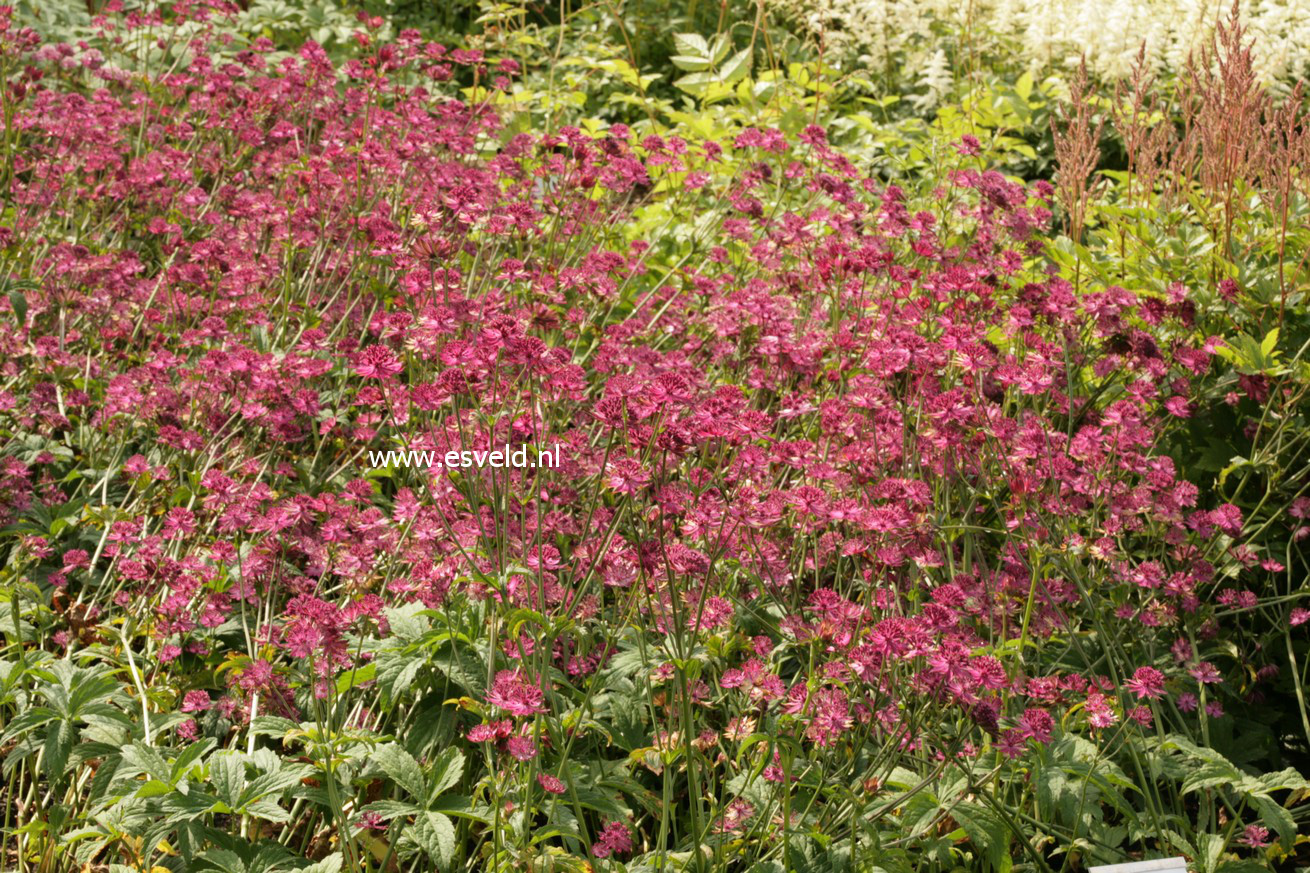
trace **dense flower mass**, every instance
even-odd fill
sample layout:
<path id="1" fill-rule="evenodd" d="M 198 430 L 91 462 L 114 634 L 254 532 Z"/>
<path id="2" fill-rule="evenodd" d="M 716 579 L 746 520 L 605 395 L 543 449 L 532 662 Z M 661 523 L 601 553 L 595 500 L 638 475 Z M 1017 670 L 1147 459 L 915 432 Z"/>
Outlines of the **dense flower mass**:
<path id="1" fill-rule="evenodd" d="M 178 4 L 164 14 L 114 8 L 96 24 L 105 40 L 176 26 L 192 43 L 167 70 L 138 75 L 110 65 L 90 44 L 47 43 L 0 8 L 5 96 L 0 332 L 0 515 L 7 643 L 3 695 L 6 821 L 35 833 L 33 797 L 66 798 L 65 833 L 13 850 L 70 869 L 402 869 L 837 869 L 839 849 L 863 858 L 854 869 L 911 870 L 910 845 L 934 868 L 1010 869 L 1011 854 L 1042 871 L 1075 851 L 1100 861 L 1162 847 L 1132 816 L 1159 815 L 1165 778 L 1201 828 L 1228 827 L 1211 853 L 1293 848 L 1292 799 L 1309 787 L 1289 768 L 1257 782 L 1208 745 L 1241 730 L 1230 713 L 1280 676 L 1269 650 L 1225 640 L 1256 609 L 1287 610 L 1286 649 L 1305 648 L 1298 592 L 1266 597 L 1259 583 L 1294 561 L 1264 548 L 1247 502 L 1210 498 L 1170 446 L 1233 348 L 1197 312 L 1228 297 L 1218 285 L 1159 287 L 1062 262 L 1053 185 L 1008 175 L 974 132 L 933 141 L 924 178 L 895 179 L 847 153 L 816 111 L 664 124 L 591 120 L 534 130 L 515 113 L 525 67 L 477 48 L 449 48 L 408 29 L 391 41 L 364 15 L 354 58 L 340 65 L 314 40 L 287 54 L 263 37 L 233 54 L 214 25 L 225 4 Z M 436 453 L 558 444 L 555 467 L 370 467 L 369 453 L 394 448 Z M 1246 367 L 1235 404 L 1281 396 L 1258 368 Z M 1225 477 L 1266 463 L 1238 458 Z"/>

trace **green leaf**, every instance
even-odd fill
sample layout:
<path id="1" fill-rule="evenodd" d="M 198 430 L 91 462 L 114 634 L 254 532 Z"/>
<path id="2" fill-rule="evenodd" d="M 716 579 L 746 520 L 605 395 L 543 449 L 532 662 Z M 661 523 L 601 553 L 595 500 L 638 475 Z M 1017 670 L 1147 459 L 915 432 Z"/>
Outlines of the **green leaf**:
<path id="1" fill-rule="evenodd" d="M 1016 93 L 1025 101 L 1031 96 L 1034 86 L 1033 75 L 1029 72 L 1025 72 L 1015 83 L 1014 88 Z"/>
<path id="2" fill-rule="evenodd" d="M 1227 762 L 1215 762 L 1211 761 L 1199 765 L 1184 778 L 1182 786 L 1182 795 L 1203 789 L 1229 784 L 1240 778 L 1240 774 L 1233 765 Z"/>
<path id="3" fill-rule="evenodd" d="M 151 779 L 143 784 L 136 792 L 134 796 L 140 798 L 148 798 L 161 796 L 169 794 L 174 790 L 172 786 L 156 779 Z"/>
<path id="4" fill-rule="evenodd" d="M 429 629 L 430 623 L 423 614 L 425 608 L 422 603 L 416 602 L 384 610 L 391 636 L 402 641 L 408 642 L 416 639 Z"/>
<path id="5" fill-rule="evenodd" d="M 1310 789 L 1310 784 L 1295 768 L 1286 768 L 1281 771 L 1266 773 L 1256 777 L 1247 777 L 1258 785 L 1260 790 L 1264 792 L 1273 792 L 1283 790 L 1295 790 Z"/>
<path id="6" fill-rule="evenodd" d="M 418 817 L 409 832 L 414 839 L 424 850 L 439 869 L 449 867 L 455 855 L 456 841 L 455 829 L 452 821 L 445 815 L 434 812 L 427 812 Z"/>
<path id="7" fill-rule="evenodd" d="M 674 55 L 669 58 L 670 62 L 677 68 L 685 71 L 694 72 L 701 72 L 709 69 L 710 63 L 708 58 L 702 58 L 686 55 Z"/>
<path id="8" fill-rule="evenodd" d="M 24 295 L 18 291 L 14 291 L 9 294 L 9 299 L 13 313 L 20 328 L 26 325 L 26 320 L 28 309 L 27 301 Z"/>
<path id="9" fill-rule="evenodd" d="M 425 799 L 428 795 L 422 771 L 418 763 L 411 754 L 395 743 L 390 743 L 375 749 L 372 758 L 394 782 L 415 799 Z"/>
<path id="10" fill-rule="evenodd" d="M 0 746 L 58 718 L 58 714 L 55 710 L 45 707 L 37 707 L 19 713 L 9 724 L 6 731 L 0 737 Z"/>
<path id="11" fill-rule="evenodd" d="M 377 663 L 372 661 L 360 667 L 353 668 L 343 673 L 336 681 L 336 691 L 339 695 L 361 684 L 371 681 L 375 678 L 377 670 Z"/>
<path id="12" fill-rule="evenodd" d="M 257 736 L 263 735 L 274 737 L 283 737 L 292 731 L 297 730 L 299 726 L 293 721 L 284 717 L 264 715 L 255 718 L 251 723 L 250 731 Z"/>
<path id="13" fill-rule="evenodd" d="M 123 758 L 129 764 L 134 766 L 151 777 L 167 784 L 172 784 L 172 769 L 157 749 L 139 741 L 135 741 L 123 750 Z"/>
<path id="14" fill-rule="evenodd" d="M 718 64 L 727 54 L 730 50 L 732 44 L 728 34 L 719 34 L 711 45 L 709 54 L 712 62 Z"/>
<path id="15" fill-rule="evenodd" d="M 901 829 L 907 837 L 917 837 L 924 833 L 939 814 L 940 808 L 937 798 L 929 792 L 925 791 L 911 797 L 905 805 L 901 818 Z"/>
<path id="16" fill-rule="evenodd" d="M 439 754 L 433 763 L 430 786 L 430 792 L 427 799 L 431 801 L 459 783 L 463 773 L 465 758 L 462 752 L 454 747 L 448 747 Z"/>
<path id="17" fill-rule="evenodd" d="M 709 86 L 717 82 L 717 76 L 707 71 L 692 73 L 675 80 L 674 85 L 681 90 L 694 96 L 701 96 L 708 90 Z"/>
<path id="18" fill-rule="evenodd" d="M 241 793 L 238 804 L 243 807 L 253 802 L 269 795 L 280 794 L 300 781 L 301 774 L 291 768 L 269 773 L 263 773 L 248 783 Z"/>
<path id="19" fill-rule="evenodd" d="M 382 800 L 368 805 L 365 809 L 376 813 L 385 820 L 403 816 L 416 815 L 425 811 L 413 804 L 396 801 Z"/>
<path id="20" fill-rule="evenodd" d="M 291 821 L 291 814 L 271 799 L 265 798 L 241 807 L 239 811 L 257 818 L 276 823 L 285 823 Z"/>
<path id="21" fill-rule="evenodd" d="M 245 781 L 245 766 L 240 753 L 229 752 L 212 757 L 209 762 L 209 781 L 214 787 L 220 800 L 233 809 L 239 808 L 239 800 Z"/>
<path id="22" fill-rule="evenodd" d="M 224 873 L 245 873 L 246 867 L 242 858 L 235 852 L 225 849 L 210 849 L 201 856 L 201 860 L 208 866 Z"/>
<path id="23" fill-rule="evenodd" d="M 709 59 L 710 55 L 709 45 L 705 38 L 695 33 L 681 33 L 674 35 L 674 42 L 675 50 L 680 54 Z"/>
<path id="24" fill-rule="evenodd" d="M 59 782 L 64 774 L 75 739 L 75 733 L 72 723 L 66 720 L 59 720 L 47 731 L 44 747 L 44 764 L 47 777 L 53 782 Z"/>
<path id="25" fill-rule="evenodd" d="M 189 768 L 206 754 L 217 744 L 213 738 L 207 738 L 200 742 L 190 744 L 184 748 L 179 756 L 173 761 L 170 774 L 172 783 L 176 783 Z"/>
<path id="26" fill-rule="evenodd" d="M 989 869 L 1002 873 L 1009 873 L 1012 865 L 1008 843 L 1009 834 L 1006 825 L 992 812 L 984 807 L 968 803 L 960 803 L 951 809 L 951 814 L 961 825 L 974 845 L 985 860 Z"/>
<path id="27" fill-rule="evenodd" d="M 677 53 L 669 59 L 674 65 L 680 69 L 692 71 L 700 71 L 708 68 L 712 61 L 710 46 L 703 36 L 694 33 L 674 34 L 674 45 Z"/>
<path id="28" fill-rule="evenodd" d="M 487 806 L 474 806 L 472 799 L 466 796 L 458 795 L 449 795 L 439 798 L 430 805 L 430 809 L 458 818 L 463 818 L 484 823 L 488 823 L 493 819 Z"/>
<path id="29" fill-rule="evenodd" d="M 1200 873 L 1215 873 L 1220 858 L 1226 842 L 1223 836 L 1215 834 L 1197 834 L 1198 858 Z"/>
<path id="30" fill-rule="evenodd" d="M 479 698 L 485 696 L 486 661 L 466 646 L 454 640 L 447 640 L 442 643 L 434 654 L 432 664 L 454 683 L 472 696 Z"/>
<path id="31" fill-rule="evenodd" d="M 1271 356 L 1277 345 L 1279 338 L 1279 328 L 1274 328 L 1268 332 L 1260 345 L 1260 351 L 1262 359 L 1271 359 Z"/>
<path id="32" fill-rule="evenodd" d="M 751 48 L 746 48 L 734 55 L 721 68 L 719 78 L 723 84 L 730 85 L 747 76 L 751 70 L 753 57 Z"/>

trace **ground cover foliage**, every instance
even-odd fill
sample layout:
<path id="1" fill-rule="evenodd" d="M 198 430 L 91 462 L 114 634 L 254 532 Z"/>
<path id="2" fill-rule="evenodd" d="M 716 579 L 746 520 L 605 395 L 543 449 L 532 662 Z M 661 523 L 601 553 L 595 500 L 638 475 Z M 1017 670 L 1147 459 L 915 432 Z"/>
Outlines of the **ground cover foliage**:
<path id="1" fill-rule="evenodd" d="M 97 4 L 50 9 L 24 2 L 1 8 L 0 300 L 0 867 L 25 871 L 1080 871 L 1092 864 L 1183 854 L 1202 873 L 1297 869 L 1310 864 L 1307 541 L 1310 535 L 1308 245 L 1310 139 L 1300 87 L 1270 73 L 1244 8 L 1223 13 L 1192 55 L 1161 62 L 1147 45 L 1124 67 L 1037 63 L 999 49 L 1007 33 L 924 26 L 960 74 L 929 83 L 855 40 L 825 40 L 769 4 L 483 5 Z M 491 449 L 505 445 L 560 446 L 558 469 L 371 466 L 370 451 Z"/>

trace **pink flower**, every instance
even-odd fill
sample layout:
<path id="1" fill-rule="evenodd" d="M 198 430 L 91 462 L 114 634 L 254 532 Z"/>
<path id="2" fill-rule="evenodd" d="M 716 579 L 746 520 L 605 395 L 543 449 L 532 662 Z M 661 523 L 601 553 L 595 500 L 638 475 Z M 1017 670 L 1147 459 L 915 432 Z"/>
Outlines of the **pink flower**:
<path id="1" fill-rule="evenodd" d="M 1251 824 L 1245 827 L 1243 835 L 1238 841 L 1242 844 L 1252 848 L 1264 848 L 1270 845 L 1270 831 L 1266 828 L 1260 825 Z"/>
<path id="2" fill-rule="evenodd" d="M 354 368 L 357 374 L 366 378 L 388 379 L 400 372 L 403 368 L 403 364 L 394 352 L 389 347 L 382 345 L 373 345 L 368 347 L 357 357 Z"/>
<path id="3" fill-rule="evenodd" d="M 63 571 L 86 569 L 90 567 L 90 555 L 86 550 L 78 549 L 73 549 L 63 553 Z"/>
<path id="4" fill-rule="evenodd" d="M 379 812 L 372 810 L 362 812 L 357 822 L 357 827 L 368 830 L 383 831 L 387 828 L 386 823 Z"/>
<path id="5" fill-rule="evenodd" d="M 538 773 L 536 778 L 538 783 L 546 792 L 557 795 L 562 794 L 566 791 L 566 786 L 564 782 L 552 775 L 544 773 Z"/>
<path id="6" fill-rule="evenodd" d="M 606 481 L 609 487 L 617 493 L 628 495 L 635 495 L 650 483 L 650 476 L 635 459 L 620 458 L 610 463 Z"/>
<path id="7" fill-rule="evenodd" d="M 628 854 L 632 851 L 632 843 L 630 830 L 624 822 L 614 820 L 607 823 L 598 835 L 599 839 L 592 847 L 592 853 L 598 858 L 606 858 L 613 854 L 623 855 Z"/>
<path id="8" fill-rule="evenodd" d="M 503 670 L 496 675 L 492 688 L 487 695 L 487 702 L 515 716 L 524 716 L 545 712 L 544 697 L 542 690 L 517 671 Z"/>
<path id="9" fill-rule="evenodd" d="M 1042 743 L 1050 742 L 1054 726 L 1054 717 L 1044 709 L 1036 708 L 1028 708 L 1024 713 L 1020 721 L 1024 734 Z"/>
<path id="10" fill-rule="evenodd" d="M 538 752 L 537 744 L 531 737 L 523 736 L 515 736 L 508 739 L 507 746 L 510 755 L 521 761 L 528 761 L 537 756 Z"/>
<path id="11" fill-rule="evenodd" d="M 1242 514 L 1239 508 L 1231 504 L 1225 504 L 1209 512 L 1209 521 L 1226 534 L 1236 537 L 1240 535 L 1242 530 Z"/>
<path id="12" fill-rule="evenodd" d="M 1222 676 L 1217 668 L 1211 663 L 1202 661 L 1190 668 L 1188 672 L 1201 684 L 1216 684 L 1222 682 Z"/>
<path id="13" fill-rule="evenodd" d="M 975 156 L 981 153 L 982 148 L 980 142 L 975 135 L 965 134 L 955 146 L 958 153 L 963 156 Z"/>
<path id="14" fill-rule="evenodd" d="M 191 712 L 208 710 L 212 704 L 211 698 L 208 693 L 202 690 L 194 690 L 186 693 L 181 709 L 182 712 Z"/>
<path id="15" fill-rule="evenodd" d="M 1026 731 L 1015 729 L 1007 729 L 1000 734 L 996 741 L 996 747 L 1006 758 L 1013 759 L 1021 756 L 1027 747 L 1027 740 Z"/>
<path id="16" fill-rule="evenodd" d="M 1088 719 L 1088 724 L 1092 727 L 1098 729 L 1108 728 L 1118 722 L 1118 717 L 1111 707 L 1109 698 L 1097 691 L 1093 691 L 1086 697 L 1085 709 Z"/>
<path id="17" fill-rule="evenodd" d="M 715 824 L 715 833 L 728 833 L 742 830 L 749 819 L 753 816 L 755 811 L 753 805 L 740 797 L 730 802 L 723 813 Z"/>
<path id="18" fill-rule="evenodd" d="M 809 699 L 806 707 L 811 713 L 809 724 L 806 730 L 806 736 L 821 747 L 829 746 L 852 726 L 853 720 L 850 713 L 849 702 L 844 692 L 834 688 L 823 688 L 813 694 Z"/>
<path id="19" fill-rule="evenodd" d="M 1164 695 L 1164 676 L 1160 671 L 1152 667 L 1146 666 L 1137 669 L 1130 680 L 1125 681 L 1124 686 L 1131 691 L 1140 699 L 1146 698 L 1157 699 Z"/>
<path id="20" fill-rule="evenodd" d="M 1167 411 L 1172 415 L 1179 418 L 1189 418 L 1192 414 L 1191 406 L 1184 397 L 1178 396 L 1172 396 L 1165 400 L 1164 405 Z"/>
<path id="21" fill-rule="evenodd" d="M 469 729 L 466 736 L 469 741 L 477 743 L 482 743 L 494 741 L 497 737 L 497 733 L 494 726 L 489 724 L 478 724 Z"/>

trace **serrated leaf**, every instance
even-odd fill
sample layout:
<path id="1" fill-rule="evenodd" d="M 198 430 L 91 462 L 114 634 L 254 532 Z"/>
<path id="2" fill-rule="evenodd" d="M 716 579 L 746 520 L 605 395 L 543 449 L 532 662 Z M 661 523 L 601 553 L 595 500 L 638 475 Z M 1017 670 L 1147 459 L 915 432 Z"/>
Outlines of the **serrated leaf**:
<path id="1" fill-rule="evenodd" d="M 414 656 L 382 655 L 378 659 L 378 685 L 383 691 L 386 699 L 393 699 L 410 687 L 426 662 L 423 658 Z"/>
<path id="2" fill-rule="evenodd" d="M 384 609 L 390 631 L 391 636 L 406 642 L 415 640 L 428 630 L 430 623 L 423 614 L 425 608 L 421 601 L 396 607 Z"/>
<path id="3" fill-rule="evenodd" d="M 1262 359 L 1269 360 L 1278 343 L 1279 337 L 1279 328 L 1272 328 L 1266 335 L 1259 348 Z"/>
<path id="4" fill-rule="evenodd" d="M 226 873 L 245 873 L 245 863 L 239 855 L 232 851 L 225 849 L 210 849 L 203 853 L 200 857 L 205 863 L 214 869 Z"/>
<path id="5" fill-rule="evenodd" d="M 389 743 L 376 749 L 371 757 L 395 783 L 411 796 L 421 800 L 427 797 L 426 785 L 421 768 L 415 758 L 407 751 L 395 743 Z"/>
<path id="6" fill-rule="evenodd" d="M 353 668 L 341 674 L 336 681 L 336 691 L 338 696 L 355 687 L 375 679 L 377 671 L 377 662 L 369 662 L 361 667 Z"/>
<path id="7" fill-rule="evenodd" d="M 991 811 L 979 805 L 967 803 L 959 803 L 951 810 L 951 814 L 960 824 L 968 835 L 970 841 L 978 850 L 987 863 L 987 867 L 999 873 L 1009 873 L 1012 865 L 1009 849 L 1009 833 L 1005 824 Z"/>
<path id="8" fill-rule="evenodd" d="M 1201 873 L 1215 873 L 1220 858 L 1226 843 L 1225 838 L 1219 834 L 1197 834 L 1198 862 Z"/>
<path id="9" fill-rule="evenodd" d="M 487 806 L 474 806 L 472 799 L 466 796 L 447 795 L 439 798 L 429 805 L 431 810 L 458 818 L 463 818 L 484 823 L 488 823 L 493 819 Z"/>
<path id="10" fill-rule="evenodd" d="M 753 53 L 750 48 L 746 48 L 734 55 L 723 65 L 719 72 L 719 80 L 726 85 L 731 85 L 747 76 L 751 70 L 753 58 Z"/>
<path id="11" fill-rule="evenodd" d="M 702 58 L 686 55 L 673 55 L 669 59 L 672 64 L 677 68 L 685 71 L 694 72 L 706 71 L 710 65 L 710 61 L 706 58 Z"/>
<path id="12" fill-rule="evenodd" d="M 209 762 L 209 781 L 214 787 L 220 800 L 233 809 L 239 807 L 239 799 L 245 783 L 245 765 L 239 753 L 229 752 L 212 757 Z"/>
<path id="13" fill-rule="evenodd" d="M 376 813 L 385 820 L 403 816 L 416 815 L 424 812 L 421 808 L 413 804 L 397 801 L 381 800 L 368 805 L 365 809 Z"/>
<path id="14" fill-rule="evenodd" d="M 1268 873 L 1270 868 L 1267 864 L 1251 859 L 1228 859 L 1219 864 L 1216 873 Z"/>
<path id="15" fill-rule="evenodd" d="M 427 799 L 431 801 L 459 783 L 462 777 L 465 760 L 463 753 L 459 749 L 452 747 L 448 747 L 441 752 L 433 762 L 430 784 L 430 792 Z"/>
<path id="16" fill-rule="evenodd" d="M 1239 779 L 1241 774 L 1234 766 L 1227 762 L 1208 761 L 1198 765 L 1184 777 L 1182 787 L 1182 794 L 1186 794 L 1203 789 L 1229 784 Z"/>
<path id="17" fill-rule="evenodd" d="M 57 782 L 63 777 L 75 739 L 75 732 L 72 724 L 66 720 L 60 720 L 51 725 L 46 735 L 44 746 L 44 765 L 47 776 L 52 782 Z"/>
<path id="18" fill-rule="evenodd" d="M 689 56 L 706 60 L 710 60 L 710 47 L 705 38 L 695 33 L 674 34 L 674 41 L 675 49 L 679 55 Z"/>
<path id="19" fill-rule="evenodd" d="M 123 750 L 123 759 L 130 765 L 134 766 L 151 777 L 168 784 L 172 783 L 172 770 L 159 751 L 154 747 L 139 741 L 135 741 Z"/>
<path id="20" fill-rule="evenodd" d="M 725 57 L 730 50 L 732 45 L 730 38 L 727 34 L 719 34 L 709 48 L 709 55 L 712 63 L 717 64 Z"/>
<path id="21" fill-rule="evenodd" d="M 141 798 L 148 798 L 162 796 L 168 794 L 174 790 L 169 784 L 160 781 L 156 779 L 150 779 L 139 787 L 134 796 Z"/>
<path id="22" fill-rule="evenodd" d="M 298 725 L 293 721 L 284 717 L 265 715 L 254 718 L 249 729 L 257 736 L 263 735 L 274 737 L 284 737 L 289 733 L 298 729 Z"/>
<path id="23" fill-rule="evenodd" d="M 244 806 L 269 795 L 279 794 L 300 781 L 300 776 L 292 770 L 285 770 L 260 775 L 248 783 L 241 793 L 239 801 L 239 806 Z"/>
<path id="24" fill-rule="evenodd" d="M 241 807 L 240 812 L 250 815 L 257 818 L 276 823 L 285 823 L 291 821 L 291 814 L 270 798 L 265 798 Z"/>
<path id="25" fill-rule="evenodd" d="M 455 829 L 452 821 L 445 815 L 435 812 L 425 812 L 417 818 L 409 833 L 439 869 L 449 867 L 455 855 L 456 843 Z"/>
<path id="26" fill-rule="evenodd" d="M 201 759 L 217 744 L 213 738 L 207 738 L 202 741 L 187 745 L 172 763 L 170 769 L 171 782 L 176 783 L 188 769 Z"/>

